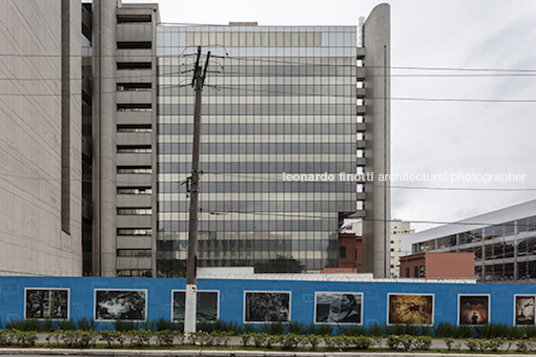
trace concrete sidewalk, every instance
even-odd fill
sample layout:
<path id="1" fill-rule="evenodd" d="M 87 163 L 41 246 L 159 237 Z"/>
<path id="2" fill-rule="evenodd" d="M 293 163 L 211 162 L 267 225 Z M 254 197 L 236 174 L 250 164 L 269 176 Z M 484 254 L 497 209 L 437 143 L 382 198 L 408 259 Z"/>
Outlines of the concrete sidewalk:
<path id="1" fill-rule="evenodd" d="M 310 350 L 282 351 L 267 350 L 259 351 L 249 351 L 241 349 L 242 339 L 237 336 L 232 336 L 227 348 L 215 346 L 196 349 L 159 349 L 155 337 L 151 338 L 151 345 L 153 349 L 122 349 L 118 344 L 114 344 L 114 348 L 98 349 L 94 348 L 88 349 L 54 348 L 0 348 L 0 356 L 14 355 L 27 356 L 64 356 L 69 355 L 94 357 L 129 356 L 164 356 L 185 357 L 196 356 L 219 357 L 342 357 L 353 357 L 380 356 L 384 357 L 395 356 L 428 356 L 432 357 L 447 356 L 452 357 L 474 355 L 474 353 L 468 351 L 464 353 L 456 352 L 443 353 L 422 351 L 400 352 L 376 352 L 372 351 L 348 352 L 331 351 L 327 352 L 318 352 Z M 447 347 L 443 339 L 433 339 L 430 349 L 435 350 L 440 349 L 446 351 Z M 48 334 L 38 333 L 38 346 L 48 345 L 46 338 Z M 387 349 L 386 339 L 382 338 L 380 343 L 374 345 L 371 349 L 380 348 Z M 462 349 L 467 350 L 462 338 L 455 342 L 460 344 Z M 514 352 L 517 344 L 513 341 L 510 346 L 509 352 Z M 479 354 L 479 356 L 499 356 L 500 352 L 492 354 Z M 501 352 L 508 347 L 509 341 L 501 346 Z M 99 345 L 105 342 L 98 340 Z M 250 340 L 249 347 L 254 344 Z M 130 344 L 125 340 L 125 346 Z M 323 342 L 318 346 L 323 347 Z M 50 343 L 54 346 L 55 342 Z"/>

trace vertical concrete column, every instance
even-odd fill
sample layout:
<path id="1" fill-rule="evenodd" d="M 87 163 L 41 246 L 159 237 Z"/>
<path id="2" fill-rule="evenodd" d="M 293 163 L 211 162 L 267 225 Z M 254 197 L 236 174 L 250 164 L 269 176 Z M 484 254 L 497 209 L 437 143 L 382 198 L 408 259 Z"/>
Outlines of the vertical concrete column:
<path id="1" fill-rule="evenodd" d="M 62 235 L 69 244 L 64 245 L 64 249 L 68 249 L 72 256 L 69 260 L 63 259 L 63 265 L 68 271 L 67 275 L 81 275 L 82 267 L 81 218 L 82 169 L 81 160 L 82 155 L 81 140 L 81 129 L 82 125 L 81 112 L 81 87 L 80 82 L 82 65 L 81 64 L 81 2 L 77 0 L 62 0 L 62 126 L 61 134 L 62 144 L 61 161 L 62 165 L 61 208 Z"/>
<path id="2" fill-rule="evenodd" d="M 116 221 L 116 174 L 117 170 L 116 163 L 116 76 L 116 8 L 118 4 L 117 0 L 93 0 L 93 8 L 92 12 L 93 22 L 93 90 L 93 185 L 93 219 L 94 223 L 93 238 L 94 244 L 93 249 L 94 255 L 93 270 L 103 276 L 116 276 L 116 238 L 117 234 Z"/>
<path id="3" fill-rule="evenodd" d="M 365 85 L 366 93 L 365 102 L 366 110 L 365 119 L 366 127 L 365 138 L 367 145 L 365 152 L 366 163 L 365 172 L 374 172 L 374 181 L 365 183 L 366 198 L 364 204 L 366 215 L 363 225 L 363 272 L 373 273 L 375 278 L 389 277 L 390 269 L 390 181 L 379 181 L 380 175 L 390 174 L 390 45 L 390 6 L 386 4 L 380 4 L 374 8 L 364 24 L 364 45 L 366 52 L 364 63 L 365 71 Z"/>
<path id="4" fill-rule="evenodd" d="M 71 149 L 71 122 L 71 58 L 74 57 L 71 51 L 71 36 L 70 27 L 71 23 L 70 10 L 70 0 L 62 0 L 62 60 L 62 147 L 61 160 L 62 164 L 61 199 L 61 214 L 62 230 L 68 234 L 71 232 L 71 224 L 70 220 L 71 216 L 70 208 L 71 200 L 71 169 L 70 165 Z"/>
<path id="5" fill-rule="evenodd" d="M 153 146 L 152 155 L 152 193 L 151 197 L 152 213 L 152 234 L 151 257 L 151 271 L 152 277 L 157 277 L 158 248 L 158 232 L 157 228 L 158 224 L 158 197 L 157 193 L 158 181 L 158 170 L 157 166 L 158 160 L 158 133 L 157 129 L 158 125 L 157 108 L 158 104 L 157 91 L 157 78 L 158 60 L 156 56 L 157 38 L 156 24 L 160 22 L 160 15 L 157 7 L 153 10 L 152 21 L 152 55 L 151 60 L 153 64 L 151 72 L 152 91 L 151 98 L 153 104 L 152 119 L 152 148 Z"/>

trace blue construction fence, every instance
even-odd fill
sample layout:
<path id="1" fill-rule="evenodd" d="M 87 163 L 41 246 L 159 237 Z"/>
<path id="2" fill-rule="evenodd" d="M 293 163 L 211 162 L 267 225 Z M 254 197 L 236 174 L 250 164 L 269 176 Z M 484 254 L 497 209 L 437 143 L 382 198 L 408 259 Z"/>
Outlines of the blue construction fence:
<path id="1" fill-rule="evenodd" d="M 243 279 L 227 279 L 198 279 L 198 319 L 243 323 L 268 323 L 276 321 L 291 321 L 321 324 L 357 324 L 367 326 L 374 323 L 383 324 L 405 324 L 434 325 L 442 322 L 473 325 L 489 323 L 503 323 L 509 325 L 534 325 L 534 312 L 536 289 L 533 285 L 386 281 L 369 281 L 363 282 L 337 281 Z M 32 277 L 0 277 L 0 328 L 13 319 L 93 319 L 101 323 L 109 323 L 118 319 L 134 321 L 154 321 L 162 318 L 171 321 L 181 321 L 184 316 L 185 279 L 157 278 Z"/>

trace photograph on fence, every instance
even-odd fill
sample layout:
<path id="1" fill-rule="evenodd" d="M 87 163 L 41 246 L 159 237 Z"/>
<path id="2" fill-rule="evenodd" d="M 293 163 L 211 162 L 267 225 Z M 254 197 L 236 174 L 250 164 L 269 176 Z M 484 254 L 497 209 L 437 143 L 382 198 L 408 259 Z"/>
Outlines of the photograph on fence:
<path id="1" fill-rule="evenodd" d="M 43 288 L 25 288 L 25 310 L 24 315 L 26 319 L 69 319 L 69 314 L 68 308 L 69 306 L 69 289 Z"/>
<path id="2" fill-rule="evenodd" d="M 474 295 L 460 295 L 459 294 L 458 310 L 458 325 L 477 325 L 490 323 L 490 294 Z"/>
<path id="3" fill-rule="evenodd" d="M 515 316 L 514 325 L 535 325 L 535 302 L 536 295 L 514 295 L 515 312 Z"/>
<path id="4" fill-rule="evenodd" d="M 147 290 L 141 290 L 121 289 L 113 290 L 95 289 L 95 319 L 100 321 L 107 320 L 109 321 L 120 320 L 145 321 L 147 316 Z"/>
<path id="5" fill-rule="evenodd" d="M 197 321 L 216 321 L 219 317 L 219 291 L 197 291 L 197 310 L 196 315 Z M 185 311 L 185 290 L 172 290 L 172 317 L 173 321 L 184 321 Z"/>
<path id="6" fill-rule="evenodd" d="M 388 324 L 405 324 L 428 325 L 433 325 L 434 309 L 434 294 L 389 294 L 388 296 Z"/>
<path id="7" fill-rule="evenodd" d="M 248 323 L 257 322 L 261 323 L 268 322 L 280 322 L 290 321 L 290 310 L 291 292 L 259 291 L 246 291 L 244 294 L 244 322 Z"/>
<path id="8" fill-rule="evenodd" d="M 347 292 L 315 292 L 315 315 L 314 319 L 315 323 L 320 324 L 328 323 L 329 324 L 345 324 L 349 323 L 358 324 L 362 323 L 363 293 Z"/>

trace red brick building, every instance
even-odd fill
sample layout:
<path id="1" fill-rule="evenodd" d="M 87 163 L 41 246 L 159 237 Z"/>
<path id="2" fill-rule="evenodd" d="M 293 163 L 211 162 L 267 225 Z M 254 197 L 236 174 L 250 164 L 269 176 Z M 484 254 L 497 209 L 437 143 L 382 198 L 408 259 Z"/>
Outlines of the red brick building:
<path id="1" fill-rule="evenodd" d="M 362 237 L 354 233 L 339 233 L 338 239 L 339 251 L 338 268 L 326 268 L 322 271 L 327 274 L 357 273 L 362 273 Z"/>
<path id="2" fill-rule="evenodd" d="M 454 279 L 475 279 L 474 270 L 474 253 L 468 252 L 450 252 L 440 253 L 426 252 L 400 257 L 400 276 L 408 278 Z"/>

